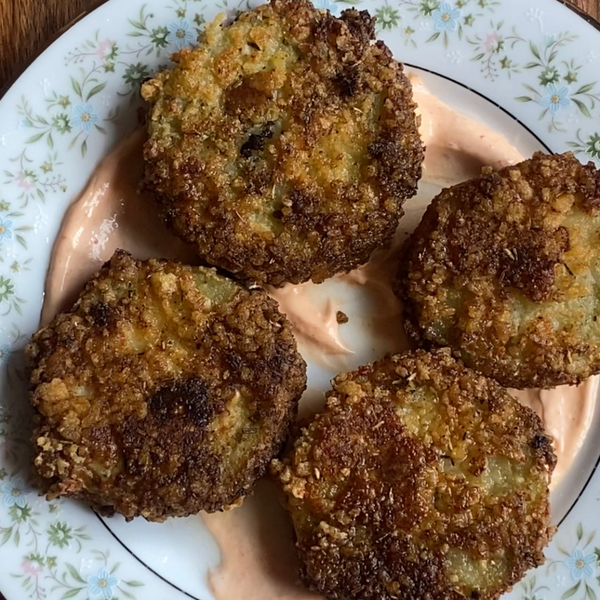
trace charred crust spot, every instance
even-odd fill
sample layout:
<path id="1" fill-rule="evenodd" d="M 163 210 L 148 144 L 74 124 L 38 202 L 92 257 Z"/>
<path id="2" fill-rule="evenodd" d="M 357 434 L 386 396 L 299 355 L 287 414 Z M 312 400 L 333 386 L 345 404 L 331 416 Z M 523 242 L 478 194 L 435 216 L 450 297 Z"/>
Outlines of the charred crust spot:
<path id="1" fill-rule="evenodd" d="M 550 439 L 547 435 L 543 434 L 538 434 L 533 437 L 531 444 L 532 449 L 539 451 L 543 454 L 550 456 L 553 454 L 553 450 L 552 443 Z"/>
<path id="2" fill-rule="evenodd" d="M 199 428 L 205 428 L 219 408 L 210 398 L 207 384 L 198 378 L 190 378 L 183 381 L 176 381 L 161 388 L 148 399 L 148 408 L 153 414 L 159 426 L 164 425 L 175 420 L 182 420 L 190 422 Z"/>
<path id="3" fill-rule="evenodd" d="M 503 287 L 512 287 L 520 290 L 534 301 L 539 302 L 551 299 L 553 295 L 556 272 L 556 266 L 563 262 L 564 256 L 570 247 L 569 234 L 567 229 L 561 226 L 554 232 L 549 232 L 535 228 L 524 231 L 515 232 L 513 247 L 498 248 L 498 261 L 487 252 L 484 259 L 490 262 L 481 264 L 480 269 L 491 271 L 496 268 L 498 272 L 498 280 Z"/>
<path id="4" fill-rule="evenodd" d="M 564 227 L 559 227 L 550 241 L 545 232 L 534 229 L 529 230 L 525 235 L 521 235 L 519 240 L 514 249 L 503 253 L 498 276 L 503 286 L 510 286 L 522 291 L 534 301 L 538 302 L 549 300 L 553 295 L 557 263 L 562 263 L 564 255 L 569 249 L 569 233 Z"/>
<path id="5" fill-rule="evenodd" d="M 244 361 L 241 355 L 234 351 L 232 351 L 226 355 L 225 360 L 227 364 L 233 371 L 237 373 L 241 371 L 244 364 Z"/>
<path id="6" fill-rule="evenodd" d="M 338 89 L 341 96 L 347 98 L 354 96 L 359 85 L 359 73 L 357 69 L 353 67 L 347 67 L 334 78 L 334 84 Z"/>
<path id="7" fill-rule="evenodd" d="M 348 9 L 342 12 L 341 18 L 346 24 L 353 37 L 360 41 L 361 43 L 366 44 L 375 39 L 375 34 L 376 18 L 371 16 L 367 10 L 358 11 L 355 9 Z"/>
<path id="8" fill-rule="evenodd" d="M 104 328 L 108 327 L 111 321 L 112 317 L 112 309 L 106 304 L 102 302 L 99 302 L 92 305 L 89 310 L 89 315 L 94 325 L 99 328 Z"/>
<path id="9" fill-rule="evenodd" d="M 294 230 L 306 233 L 319 230 L 323 222 L 323 216 L 319 211 L 319 204 L 318 199 L 306 191 L 299 189 L 291 192 L 290 195 L 291 206 L 280 209 L 281 219 L 285 224 L 289 224 Z"/>
<path id="10" fill-rule="evenodd" d="M 260 132 L 251 134 L 241 147 L 240 154 L 243 158 L 249 158 L 254 152 L 263 150 L 264 148 L 265 140 L 272 138 L 274 134 L 274 122 L 267 122 Z"/>

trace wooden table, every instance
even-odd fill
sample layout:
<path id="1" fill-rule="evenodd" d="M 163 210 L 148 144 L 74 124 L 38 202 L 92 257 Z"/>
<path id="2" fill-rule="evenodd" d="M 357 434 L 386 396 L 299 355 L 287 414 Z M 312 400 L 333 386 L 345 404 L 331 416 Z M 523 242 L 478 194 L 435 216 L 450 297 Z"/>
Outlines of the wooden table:
<path id="1" fill-rule="evenodd" d="M 103 0 L 0 0 L 0 88 L 19 74 L 30 60 L 37 55 L 52 38 L 64 27 L 83 12 L 91 10 L 103 2 Z M 600 21 L 600 0 L 567 0 L 588 14 Z M 128 0 L 120 0 L 125 4 Z"/>

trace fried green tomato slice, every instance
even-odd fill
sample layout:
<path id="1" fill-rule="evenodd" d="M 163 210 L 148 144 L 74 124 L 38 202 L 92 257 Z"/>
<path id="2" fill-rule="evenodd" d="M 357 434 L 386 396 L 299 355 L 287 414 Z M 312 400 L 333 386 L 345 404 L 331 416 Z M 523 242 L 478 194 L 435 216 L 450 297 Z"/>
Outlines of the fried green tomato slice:
<path id="1" fill-rule="evenodd" d="M 58 315 L 50 325 L 35 333 L 27 351 L 32 367 L 32 403 L 37 412 L 34 463 L 50 499 L 61 496 L 82 500 L 104 515 L 120 513 L 129 519 L 140 515 L 151 521 L 222 509 L 241 502 L 281 447 L 297 409 L 297 402 L 306 385 L 305 364 L 297 351 L 289 323 L 263 291 L 249 291 L 208 268 L 190 267 L 163 260 L 136 261 L 128 254 L 118 250 L 109 263 L 89 282 L 71 311 Z"/>
<path id="2" fill-rule="evenodd" d="M 142 96 L 151 104 L 148 121 L 149 139 L 145 146 L 145 188 L 155 197 L 165 220 L 180 237 L 194 245 L 201 258 L 244 279 L 277 285 L 322 280 L 366 262 L 373 250 L 391 238 L 402 215 L 402 203 L 416 192 L 424 150 L 418 134 L 411 84 L 383 42 L 374 43 L 374 20 L 366 11 L 346 10 L 339 19 L 303 0 L 273 0 L 225 25 L 223 14 L 204 29 L 197 49 L 181 51 L 175 58 L 176 66 L 143 85 Z"/>
<path id="3" fill-rule="evenodd" d="M 283 484 L 296 534 L 303 581 L 316 591 L 334 600 L 424 600 L 495 599 L 525 575 L 525 571 L 544 562 L 543 549 L 550 537 L 548 487 L 556 460 L 538 415 L 515 400 L 495 382 L 461 365 L 445 349 L 430 353 L 420 350 L 390 357 L 335 378 L 327 399 L 326 410 L 305 427 L 284 460 L 273 462 L 272 469 Z"/>
<path id="4" fill-rule="evenodd" d="M 563 384 L 575 384 L 600 371 L 600 174 L 591 163 L 584 166 L 571 154 L 549 156 L 538 153 L 531 159 L 497 172 L 488 169 L 475 179 L 442 191 L 433 201 L 407 245 L 405 258 L 400 266 L 396 292 L 404 302 L 407 330 L 419 343 L 451 347 L 466 365 L 496 379 L 505 387 L 524 388 L 537 387 L 548 388 Z"/>

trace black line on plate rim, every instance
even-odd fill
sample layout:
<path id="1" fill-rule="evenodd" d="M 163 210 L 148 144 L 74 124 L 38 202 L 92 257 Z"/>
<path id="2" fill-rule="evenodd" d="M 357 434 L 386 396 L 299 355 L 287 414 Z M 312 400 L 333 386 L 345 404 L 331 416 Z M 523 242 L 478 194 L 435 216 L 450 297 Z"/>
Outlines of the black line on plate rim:
<path id="1" fill-rule="evenodd" d="M 145 562 L 141 559 L 118 537 L 106 523 L 104 519 L 101 516 L 94 512 L 94 514 L 102 524 L 124 549 L 141 564 L 157 577 L 184 595 L 194 600 L 201 600 L 200 598 L 185 591 L 175 584 L 168 580 L 157 572 Z"/>
<path id="2" fill-rule="evenodd" d="M 596 472 L 600 463 L 600 456 L 599 456 L 586 482 L 571 506 L 567 511 L 558 524 L 557 527 L 560 527 L 572 511 L 581 498 Z"/>
<path id="3" fill-rule="evenodd" d="M 516 122 L 541 144 L 548 153 L 554 153 L 546 143 L 535 133 L 519 119 L 502 106 L 482 93 L 461 82 L 458 81 L 449 76 L 437 72 L 433 70 L 415 65 L 410 63 L 404 62 L 403 64 L 407 67 L 417 69 L 434 75 L 451 82 L 473 93 L 483 99 L 497 108 Z"/>

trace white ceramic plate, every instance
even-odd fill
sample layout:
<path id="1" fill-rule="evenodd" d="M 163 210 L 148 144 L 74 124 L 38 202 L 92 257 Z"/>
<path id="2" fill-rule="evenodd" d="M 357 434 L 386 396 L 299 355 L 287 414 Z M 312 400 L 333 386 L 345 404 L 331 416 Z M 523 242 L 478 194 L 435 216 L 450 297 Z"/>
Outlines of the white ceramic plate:
<path id="1" fill-rule="evenodd" d="M 212 597 L 204 581 L 207 570 L 219 563 L 218 549 L 197 518 L 150 524 L 140 519 L 128 524 L 118 517 L 104 521 L 79 503 L 63 501 L 47 502 L 28 486 L 28 405 L 22 351 L 29 335 L 36 329 L 43 297 L 43 284 L 52 245 L 67 206 L 77 196 L 101 158 L 134 127 L 139 85 L 147 76 L 168 63 L 171 52 L 193 42 L 204 22 L 223 10 L 233 13 L 248 8 L 247 1 L 214 0 L 112 0 L 70 29 L 33 63 L 0 102 L 0 321 L 0 591 L 10 600 L 29 598 L 36 600 L 136 598 L 145 600 Z M 350 3 L 377 15 L 379 33 L 401 61 L 418 68 L 428 88 L 452 105 L 503 133 L 525 156 L 538 149 L 575 152 L 582 161 L 600 160 L 600 31 L 555 0 L 361 0 L 317 0 L 316 5 L 337 14 Z M 553 519 L 561 525 L 547 553 L 547 564 L 533 572 L 506 597 L 528 600 L 597 600 L 600 596 L 599 572 L 600 474 L 594 471 L 600 455 L 600 414 L 596 414 L 587 442 L 571 471 L 552 496 Z M 324 387 L 331 372 L 311 366 L 312 387 Z M 372 358 L 367 347 L 353 358 L 358 364 Z"/>

